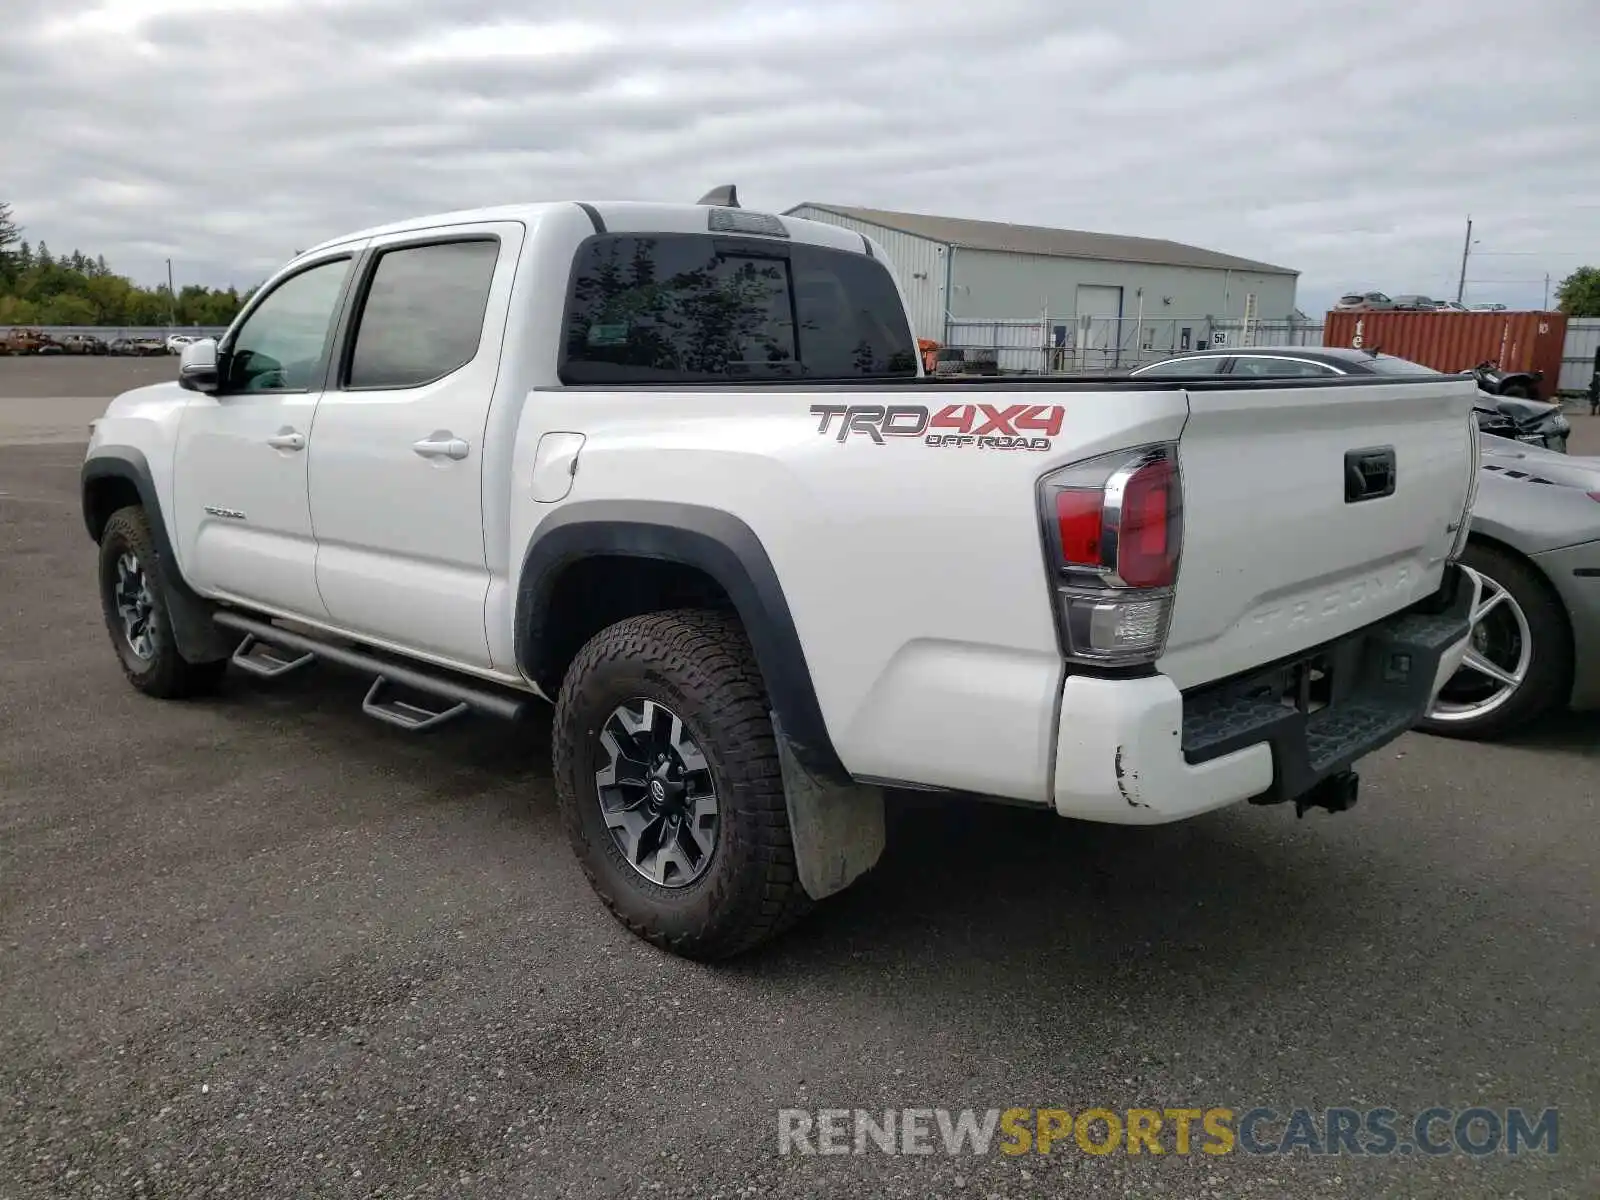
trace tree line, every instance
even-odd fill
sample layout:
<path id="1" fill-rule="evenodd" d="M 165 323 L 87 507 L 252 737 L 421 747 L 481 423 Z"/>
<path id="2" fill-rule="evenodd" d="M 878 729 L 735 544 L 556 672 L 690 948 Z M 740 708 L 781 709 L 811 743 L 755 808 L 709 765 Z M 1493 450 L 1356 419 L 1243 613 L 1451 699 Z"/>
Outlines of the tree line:
<path id="1" fill-rule="evenodd" d="M 54 255 L 43 240 L 34 245 L 25 240 L 8 204 L 0 200 L 0 325 L 164 326 L 168 324 L 214 326 L 228 325 L 251 294 L 233 289 L 218 290 L 187 284 L 173 297 L 164 283 L 152 288 L 142 287 L 113 272 L 102 254 L 91 257 L 75 249 L 70 254 Z"/>

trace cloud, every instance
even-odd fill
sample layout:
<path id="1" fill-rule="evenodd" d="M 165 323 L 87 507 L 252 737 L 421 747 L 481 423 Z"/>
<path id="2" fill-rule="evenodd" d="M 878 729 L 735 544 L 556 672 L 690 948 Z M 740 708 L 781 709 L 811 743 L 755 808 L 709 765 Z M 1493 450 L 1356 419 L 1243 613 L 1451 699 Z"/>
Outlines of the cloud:
<path id="1" fill-rule="evenodd" d="M 736 181 L 747 204 L 777 209 L 810 199 L 1170 238 L 1300 269 L 1302 307 L 1316 312 L 1347 288 L 1454 295 L 1465 214 L 1474 215 L 1479 255 L 1467 297 L 1538 304 L 1543 280 L 1600 258 L 1599 10 L 1591 0 L 1532 0 L 1511 11 L 1489 0 L 1132 2 L 1073 6 L 1057 0 L 615 0 L 611 3 L 399 0 L 7 0 L 6 36 L 0 44 L 0 191 L 34 238 L 98 253 L 141 281 L 162 277 L 167 255 L 182 279 L 250 285 L 298 248 L 362 226 L 436 210 L 543 198 L 694 198 L 714 183 Z"/>

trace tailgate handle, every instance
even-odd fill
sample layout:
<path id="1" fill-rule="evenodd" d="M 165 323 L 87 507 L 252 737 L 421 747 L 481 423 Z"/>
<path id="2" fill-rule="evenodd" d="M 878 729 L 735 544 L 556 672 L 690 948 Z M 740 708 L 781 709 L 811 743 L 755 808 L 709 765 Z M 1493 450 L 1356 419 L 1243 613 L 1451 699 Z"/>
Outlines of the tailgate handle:
<path id="1" fill-rule="evenodd" d="M 1345 502 L 1352 503 L 1393 495 L 1396 489 L 1396 458 L 1393 446 L 1348 451 L 1345 456 Z"/>

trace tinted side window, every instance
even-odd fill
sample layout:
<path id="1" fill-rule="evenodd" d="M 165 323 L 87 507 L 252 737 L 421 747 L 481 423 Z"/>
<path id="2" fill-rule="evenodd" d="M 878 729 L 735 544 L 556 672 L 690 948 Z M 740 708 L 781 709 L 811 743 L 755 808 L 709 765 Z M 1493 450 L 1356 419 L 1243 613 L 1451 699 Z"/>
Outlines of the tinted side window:
<path id="1" fill-rule="evenodd" d="M 1217 374 L 1226 360 L 1226 355 L 1217 355 L 1189 358 L 1181 358 L 1167 361 L 1136 372 L 1138 378 L 1159 377 L 1191 377 Z"/>
<path id="2" fill-rule="evenodd" d="M 481 239 L 400 248 L 383 252 L 378 259 L 358 319 L 346 386 L 352 388 L 409 388 L 438 379 L 469 363 L 477 354 L 490 287 L 499 252 L 498 240 Z"/>
<path id="3" fill-rule="evenodd" d="M 221 390 L 229 393 L 310 389 L 316 380 L 332 320 L 350 267 L 350 260 L 343 258 L 319 264 L 282 281 L 255 306 L 230 340 Z"/>
<path id="4" fill-rule="evenodd" d="M 884 267 L 859 254 L 706 235 L 604 235 L 590 238 L 577 253 L 568 299 L 562 380 L 571 384 L 722 381 L 915 375 L 915 351 L 896 290 Z"/>
<path id="5" fill-rule="evenodd" d="M 1319 364 L 1303 361 L 1246 356 L 1235 359 L 1231 374 L 1238 376 L 1278 378 L 1313 377 L 1333 376 L 1335 372 L 1330 368 Z"/>
<path id="6" fill-rule="evenodd" d="M 1431 375 L 1440 373 L 1432 368 L 1401 358 L 1379 354 L 1368 359 L 1366 365 L 1374 373 L 1386 375 Z"/>

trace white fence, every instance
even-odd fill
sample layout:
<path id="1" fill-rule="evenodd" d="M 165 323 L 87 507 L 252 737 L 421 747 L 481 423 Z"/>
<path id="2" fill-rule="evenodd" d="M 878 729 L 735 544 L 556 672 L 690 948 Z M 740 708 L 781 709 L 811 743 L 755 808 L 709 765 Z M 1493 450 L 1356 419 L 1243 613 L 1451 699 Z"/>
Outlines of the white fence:
<path id="1" fill-rule="evenodd" d="M 1596 353 L 1600 348 L 1600 318 L 1571 318 L 1568 322 L 1564 345 L 1559 387 L 1563 391 L 1581 392 L 1587 390 L 1596 365 Z"/>

